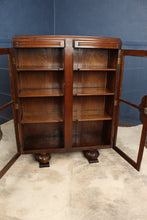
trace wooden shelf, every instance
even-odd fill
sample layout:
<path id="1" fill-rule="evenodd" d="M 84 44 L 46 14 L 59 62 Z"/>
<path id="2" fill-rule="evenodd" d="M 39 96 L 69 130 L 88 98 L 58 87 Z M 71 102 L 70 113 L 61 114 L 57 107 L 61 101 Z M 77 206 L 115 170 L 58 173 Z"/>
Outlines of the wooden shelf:
<path id="1" fill-rule="evenodd" d="M 38 123 L 52 123 L 59 122 L 63 122 L 63 118 L 58 116 L 56 116 L 56 118 L 51 117 L 51 115 L 48 115 L 48 118 L 47 115 L 39 115 L 35 117 L 34 115 L 29 115 L 31 116 L 26 116 L 22 118 L 21 123 L 23 124 Z"/>
<path id="2" fill-rule="evenodd" d="M 64 69 L 65 68 L 55 67 L 39 67 L 41 66 L 37 67 L 33 67 L 29 66 L 31 67 L 17 67 L 17 71 L 19 72 L 24 71 L 38 71 L 36 72 L 41 71 L 63 71 Z"/>
<path id="3" fill-rule="evenodd" d="M 86 114 L 88 115 L 85 116 L 83 111 L 83 114 L 78 116 L 76 112 L 73 112 L 73 121 L 80 121 L 78 122 L 87 121 L 95 121 L 108 120 L 112 120 L 112 118 L 109 114 L 105 113 L 101 113 L 90 115 Z"/>
<path id="4" fill-rule="evenodd" d="M 114 68 L 76 68 L 78 69 L 75 68 L 72 70 L 77 71 L 116 71 L 116 69 Z"/>
<path id="5" fill-rule="evenodd" d="M 106 95 L 114 95 L 114 91 L 113 93 L 110 89 L 105 88 L 107 89 L 99 88 L 73 88 L 73 95 L 76 96 L 91 96 Z"/>
<path id="6" fill-rule="evenodd" d="M 86 149 L 89 150 L 89 148 L 92 149 L 104 149 L 111 148 L 111 145 L 105 145 L 102 143 L 103 144 L 93 145 L 84 145 L 82 146 L 79 144 L 76 144 L 71 147 L 75 150 L 76 149 L 78 151 L 82 151 L 83 149 L 81 148 L 84 148 L 85 151 Z M 80 145 L 80 148 L 79 146 Z"/>
<path id="7" fill-rule="evenodd" d="M 18 95 L 20 97 L 48 97 L 52 96 L 51 97 L 61 96 L 65 95 L 63 93 L 63 89 L 24 89 L 20 91 Z"/>

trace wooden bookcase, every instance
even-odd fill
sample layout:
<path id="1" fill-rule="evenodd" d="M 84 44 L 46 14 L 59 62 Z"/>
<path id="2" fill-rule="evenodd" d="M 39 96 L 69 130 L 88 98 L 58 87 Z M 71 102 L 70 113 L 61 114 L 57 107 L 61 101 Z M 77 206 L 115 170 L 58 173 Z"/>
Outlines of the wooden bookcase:
<path id="1" fill-rule="evenodd" d="M 97 161 L 98 153 L 96 149 L 112 147 L 112 133 L 114 122 L 115 103 L 117 92 L 118 69 L 119 51 L 121 47 L 121 42 L 119 39 L 83 37 L 72 37 L 34 36 L 22 36 L 12 38 L 13 48 L 12 54 L 13 58 L 13 72 L 15 80 L 15 89 L 16 105 L 18 109 L 18 117 L 20 144 L 21 151 L 24 153 L 37 153 L 37 158 L 42 166 L 44 158 L 46 158 L 44 165 L 48 162 L 50 152 L 77 151 L 75 150 L 85 151 L 85 156 L 90 157 L 89 162 Z"/>
<path id="2" fill-rule="evenodd" d="M 14 116 L 18 152 L 1 172 L 0 176 L 2 176 L 18 157 L 19 155 L 29 153 L 36 155 L 36 160 L 40 162 L 40 167 L 49 166 L 50 153 L 55 152 L 83 151 L 86 158 L 91 162 L 96 162 L 99 155 L 98 149 L 112 148 L 115 150 L 138 170 L 140 166 L 147 127 L 147 118 L 145 112 L 147 96 L 143 99 L 141 105 L 137 106 L 127 101 L 121 99 L 121 92 L 123 71 L 124 59 L 125 56 L 147 56 L 147 51 L 121 50 L 121 43 L 120 39 L 114 38 L 86 37 L 70 36 L 14 36 L 12 40 L 12 48 L 0 49 L 0 54 L 9 54 L 9 60 L 11 87 L 12 92 Z M 137 163 L 135 162 L 116 147 L 116 141 L 120 101 L 139 109 L 141 116 L 141 122 L 144 123 L 138 156 Z M 0 110 L 4 109 L 3 106 Z"/>

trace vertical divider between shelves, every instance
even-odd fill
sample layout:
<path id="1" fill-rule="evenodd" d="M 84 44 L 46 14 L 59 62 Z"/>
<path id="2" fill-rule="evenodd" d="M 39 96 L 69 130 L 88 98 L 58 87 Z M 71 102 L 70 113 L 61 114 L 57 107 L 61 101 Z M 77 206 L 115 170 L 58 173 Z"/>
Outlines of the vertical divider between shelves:
<path id="1" fill-rule="evenodd" d="M 65 52 L 64 57 L 65 55 L 64 71 L 65 89 L 64 106 L 64 146 L 67 151 L 71 149 L 72 145 L 72 111 L 73 87 L 73 43 L 72 39 L 68 38 L 67 37 L 65 44 Z"/>

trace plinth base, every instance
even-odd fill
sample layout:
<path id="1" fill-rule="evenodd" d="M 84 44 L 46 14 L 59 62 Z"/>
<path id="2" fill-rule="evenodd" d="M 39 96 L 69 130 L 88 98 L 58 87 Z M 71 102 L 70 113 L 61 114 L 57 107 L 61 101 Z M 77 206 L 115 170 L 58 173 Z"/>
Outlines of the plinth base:
<path id="1" fill-rule="evenodd" d="M 39 153 L 41 154 L 37 154 L 36 153 L 35 158 L 39 163 L 39 167 L 41 168 L 45 167 L 49 167 L 50 166 L 49 161 L 51 157 L 49 153 Z"/>
<path id="2" fill-rule="evenodd" d="M 96 150 L 85 150 L 87 151 L 83 151 L 84 155 L 89 162 L 90 163 L 95 163 L 99 162 L 97 158 L 98 158 L 99 154 L 100 153 Z"/>

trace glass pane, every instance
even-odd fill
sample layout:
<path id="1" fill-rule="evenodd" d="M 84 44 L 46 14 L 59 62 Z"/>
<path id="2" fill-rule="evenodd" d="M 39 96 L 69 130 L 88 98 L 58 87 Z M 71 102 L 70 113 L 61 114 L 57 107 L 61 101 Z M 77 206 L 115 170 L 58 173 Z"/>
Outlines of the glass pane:
<path id="1" fill-rule="evenodd" d="M 0 112 L 0 172 L 5 166 L 12 158 L 17 152 L 17 148 L 15 134 L 14 123 L 12 111 L 12 106 L 9 107 Z"/>
<path id="2" fill-rule="evenodd" d="M 139 119 L 139 113 L 138 109 L 136 109 L 130 106 L 127 106 L 127 111 L 124 111 L 126 105 L 125 103 L 121 103 L 120 113 L 119 120 L 118 129 L 116 146 L 119 148 L 130 157 L 135 161 L 137 160 L 137 156 L 139 147 L 142 129 L 142 124 L 138 123 Z M 134 114 L 134 120 L 130 120 L 130 115 L 131 115 Z"/>
<path id="3" fill-rule="evenodd" d="M 9 74 L 8 59 L 8 55 L 0 55 L 0 106 L 2 106 L 11 101 L 11 96 L 10 85 Z"/>
<path id="4" fill-rule="evenodd" d="M 116 147 L 117 146 L 118 147 L 125 153 L 135 161 L 136 161 L 139 148 L 140 141 L 142 129 L 142 125 L 139 118 L 140 115 L 139 110 L 131 106 L 121 102 L 120 107 L 119 122 Z M 122 92 L 121 98 L 126 100 L 137 105 L 141 103 L 142 98 L 147 92 L 146 85 L 147 77 L 146 73 L 147 67 L 147 58 L 145 57 L 125 56 L 124 71 L 123 77 Z"/>
<path id="5" fill-rule="evenodd" d="M 124 70 L 123 77 L 122 92 L 121 97 L 126 100 L 138 105 L 141 103 L 141 100 L 143 96 L 147 94 L 147 89 L 146 85 L 147 79 L 147 73 L 146 75 L 147 69 L 147 57 L 141 57 L 129 56 L 125 56 Z M 135 114 L 133 114 L 129 116 L 129 120 L 136 120 L 136 118 L 134 119 Z M 129 110 L 129 106 L 127 105 L 124 107 L 126 112 Z"/>

